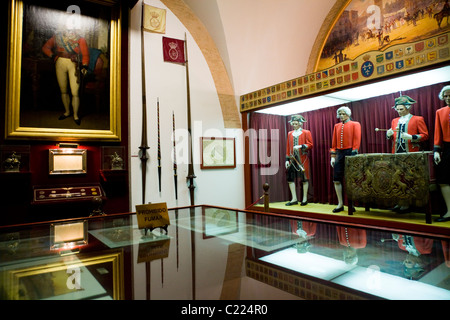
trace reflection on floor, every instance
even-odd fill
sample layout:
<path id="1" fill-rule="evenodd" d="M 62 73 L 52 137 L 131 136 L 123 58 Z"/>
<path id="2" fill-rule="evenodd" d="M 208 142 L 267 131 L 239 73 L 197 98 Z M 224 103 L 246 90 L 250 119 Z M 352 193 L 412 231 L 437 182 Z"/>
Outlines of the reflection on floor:
<path id="1" fill-rule="evenodd" d="M 391 227 L 409 230 L 422 231 L 435 233 L 446 236 L 450 236 L 450 221 L 444 222 L 435 222 L 434 219 L 438 218 L 438 215 L 433 215 L 433 220 L 432 224 L 427 224 L 425 220 L 425 213 L 421 212 L 412 212 L 404 214 L 399 214 L 389 210 L 376 209 L 372 208 L 367 212 L 364 207 L 355 207 L 356 211 L 350 216 L 347 211 L 348 207 L 345 205 L 345 210 L 337 213 L 332 212 L 336 205 L 313 203 L 309 203 L 305 206 L 296 205 L 290 206 L 285 205 L 286 202 L 274 202 L 269 204 L 270 212 L 282 214 L 289 214 L 321 220 L 328 221 L 336 221 L 364 225 L 384 227 Z M 263 210 L 264 206 L 258 204 L 251 208 L 257 210 Z"/>

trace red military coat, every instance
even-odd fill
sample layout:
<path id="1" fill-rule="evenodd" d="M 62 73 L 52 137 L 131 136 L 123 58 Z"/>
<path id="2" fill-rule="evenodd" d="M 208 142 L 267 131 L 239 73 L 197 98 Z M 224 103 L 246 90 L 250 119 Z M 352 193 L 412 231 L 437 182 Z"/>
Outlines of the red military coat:
<path id="1" fill-rule="evenodd" d="M 69 58 L 73 55 L 80 54 L 82 55 L 82 65 L 88 66 L 89 62 L 89 51 L 88 46 L 85 39 L 77 35 L 70 37 L 59 33 L 52 37 L 46 42 L 42 48 L 42 50 L 49 58 L 54 54 L 58 56 Z"/>
<path id="2" fill-rule="evenodd" d="M 441 240 L 441 243 L 444 257 L 446 266 L 450 268 L 450 241 L 445 240 Z"/>
<path id="3" fill-rule="evenodd" d="M 445 107 L 441 108 L 436 111 L 435 125 L 434 140 L 434 146 L 437 147 L 442 148 L 443 142 L 450 142 L 450 106 Z"/>
<path id="4" fill-rule="evenodd" d="M 298 145 L 306 145 L 306 149 L 299 149 L 300 159 L 301 163 L 305 170 L 305 178 L 309 181 L 310 173 L 310 169 L 309 160 L 307 152 L 313 148 L 313 142 L 311 132 L 308 130 L 302 129 L 302 133 L 298 137 Z M 288 159 L 290 155 L 294 155 L 294 137 L 293 135 L 294 131 L 289 131 L 288 133 L 286 147 L 286 159 Z"/>
<path id="5" fill-rule="evenodd" d="M 406 133 L 412 135 L 416 135 L 420 138 L 414 141 L 412 140 L 408 140 L 407 145 L 407 152 L 415 152 L 420 151 L 419 145 L 416 143 L 424 141 L 428 139 L 428 130 L 423 117 L 419 116 L 412 116 L 406 124 Z M 399 134 L 395 131 L 393 137 L 392 135 L 393 141 L 392 153 L 395 153 L 397 142 L 397 134 Z M 396 130 L 397 129 L 400 117 L 399 117 L 392 120 L 391 126 L 392 130 Z"/>
<path id="6" fill-rule="evenodd" d="M 338 123 L 334 126 L 332 140 L 331 154 L 335 154 L 337 150 L 350 149 L 358 151 L 361 141 L 361 126 L 359 122 L 349 120 L 344 123 L 342 122 Z"/>
<path id="7" fill-rule="evenodd" d="M 414 239 L 414 243 L 415 247 L 420 254 L 430 254 L 432 251 L 433 243 L 433 239 L 427 238 L 417 237 L 413 237 Z M 398 247 L 403 250 L 407 251 L 404 241 L 404 240 L 401 236 L 398 242 Z"/>
<path id="8" fill-rule="evenodd" d="M 306 233 L 307 236 L 313 236 L 316 234 L 317 224 L 318 223 L 307 221 L 302 221 L 302 228 Z M 292 233 L 297 234 L 298 226 L 297 224 L 297 220 L 293 220 L 293 218 L 290 222 Z"/>
<path id="9" fill-rule="evenodd" d="M 363 248 L 365 248 L 367 244 L 367 239 L 366 230 L 364 229 L 353 228 L 349 228 L 338 226 L 337 227 L 337 233 L 339 241 L 340 244 L 344 246 L 349 246 L 356 249 Z"/>

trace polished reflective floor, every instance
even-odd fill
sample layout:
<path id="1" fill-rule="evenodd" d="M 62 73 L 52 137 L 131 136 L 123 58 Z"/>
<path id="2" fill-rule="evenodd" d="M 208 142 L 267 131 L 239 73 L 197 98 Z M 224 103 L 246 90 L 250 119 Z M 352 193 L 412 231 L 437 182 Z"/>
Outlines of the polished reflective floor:
<path id="1" fill-rule="evenodd" d="M 371 229 L 336 223 L 323 223 L 300 217 L 291 218 L 205 206 L 169 210 L 170 225 L 166 229 L 140 229 L 135 214 L 102 216 L 83 219 L 0 228 L 0 298 L 9 300 L 26 299 L 36 300 L 41 299 L 76 300 L 85 299 L 169 300 L 294 300 L 298 299 L 317 300 L 393 299 L 398 300 L 450 300 L 450 238 L 427 236 L 409 231 Z"/>

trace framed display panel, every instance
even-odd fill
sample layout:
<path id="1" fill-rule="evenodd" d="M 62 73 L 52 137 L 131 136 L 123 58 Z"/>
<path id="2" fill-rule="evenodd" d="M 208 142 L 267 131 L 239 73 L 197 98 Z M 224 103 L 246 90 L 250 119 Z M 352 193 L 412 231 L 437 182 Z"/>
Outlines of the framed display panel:
<path id="1" fill-rule="evenodd" d="M 65 249 L 80 246 L 86 245 L 88 242 L 88 228 L 87 221 L 82 221 L 80 222 L 60 223 L 52 224 L 50 227 L 50 234 L 51 242 L 50 249 L 56 250 L 61 249 Z"/>
<path id="2" fill-rule="evenodd" d="M 6 139 L 67 140 L 120 141 L 121 137 L 120 126 L 121 48 L 121 7 L 117 1 L 81 1 L 74 5 L 66 1 L 42 3 L 30 0 L 10 0 L 10 17 L 8 35 L 6 97 Z M 76 123 L 74 116 L 77 112 L 81 123 Z M 68 103 L 70 115 L 66 117 L 67 108 Z M 64 74 L 64 64 L 68 71 Z"/>
<path id="3" fill-rule="evenodd" d="M 201 147 L 201 169 L 213 169 L 236 168 L 235 138 L 223 138 L 213 137 L 209 138 L 205 137 L 201 137 L 200 145 Z"/>
<path id="4" fill-rule="evenodd" d="M 76 300 L 94 298 L 99 298 L 119 300 L 123 299 L 124 293 L 123 253 L 120 249 L 112 251 L 105 251 L 98 254 L 65 256 L 56 258 L 42 259 L 30 259 L 17 263 L 0 267 L 0 275 L 2 282 L 2 298 L 10 300 L 50 300 L 54 299 L 63 300 Z"/>
<path id="5" fill-rule="evenodd" d="M 77 201 L 87 201 L 92 202 L 94 198 L 99 197 L 106 200 L 106 196 L 100 184 L 92 184 L 90 185 L 66 186 L 65 187 L 59 186 L 50 187 L 46 186 L 45 187 L 35 186 L 33 188 L 33 199 L 32 204 L 36 204 L 41 203 L 45 204 L 58 202 Z"/>
<path id="6" fill-rule="evenodd" d="M 49 175 L 68 174 L 86 174 L 87 170 L 87 149 L 77 149 L 66 148 L 62 149 L 49 149 Z"/>

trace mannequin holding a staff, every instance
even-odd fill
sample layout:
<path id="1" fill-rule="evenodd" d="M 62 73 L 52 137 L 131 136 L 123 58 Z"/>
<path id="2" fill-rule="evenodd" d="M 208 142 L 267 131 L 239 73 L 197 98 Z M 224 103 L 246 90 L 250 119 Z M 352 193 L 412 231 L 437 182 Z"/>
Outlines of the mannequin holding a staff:
<path id="1" fill-rule="evenodd" d="M 420 143 L 429 139 L 428 130 L 423 117 L 412 115 L 410 112 L 411 106 L 417 102 L 406 94 L 395 99 L 395 104 L 393 108 L 398 112 L 399 117 L 393 119 L 391 123 L 391 128 L 386 131 L 386 137 L 393 141 L 392 153 L 404 153 L 421 151 Z M 399 213 L 405 213 L 409 212 L 409 206 L 398 206 L 398 205 L 391 209 Z"/>
<path id="2" fill-rule="evenodd" d="M 398 112 L 399 117 L 392 119 L 391 127 L 386 133 L 387 138 L 393 140 L 392 153 L 398 153 L 415 152 L 420 151 L 420 147 L 419 143 L 428 140 L 428 130 L 423 117 L 413 115 L 409 112 L 411 107 L 416 101 L 408 96 L 404 95 L 395 99 L 395 104 L 393 108 Z"/>

